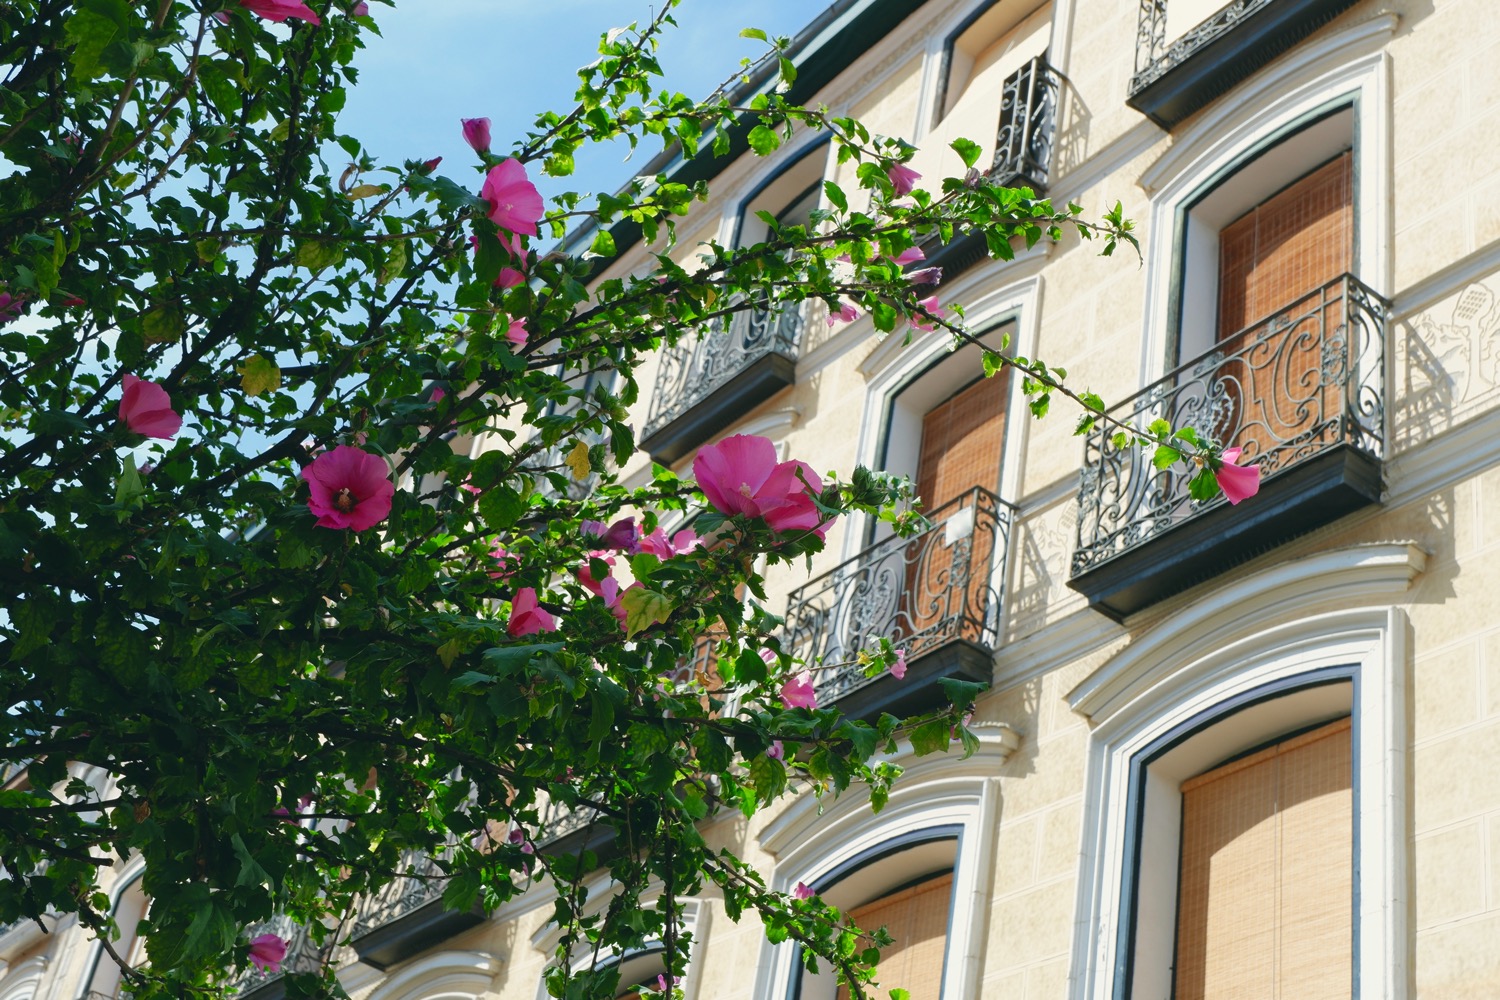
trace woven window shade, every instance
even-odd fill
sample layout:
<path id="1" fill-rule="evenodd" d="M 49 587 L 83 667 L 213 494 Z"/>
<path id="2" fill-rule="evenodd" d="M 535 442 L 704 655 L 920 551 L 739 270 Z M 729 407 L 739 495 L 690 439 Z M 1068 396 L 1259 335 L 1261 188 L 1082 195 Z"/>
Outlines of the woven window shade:
<path id="1" fill-rule="evenodd" d="M 1220 231 L 1219 348 L 1241 359 L 1221 369 L 1224 398 L 1210 435 L 1227 444 L 1243 448 L 1247 458 L 1254 458 L 1303 433 L 1319 412 L 1338 412 L 1338 382 L 1319 378 L 1325 341 L 1343 324 L 1345 305 L 1336 286 L 1323 295 L 1314 294 L 1353 268 L 1353 205 L 1352 154 L 1345 153 L 1284 189 Z M 1296 405 L 1312 393 L 1328 393 L 1320 405 Z"/>
<path id="2" fill-rule="evenodd" d="M 998 488 L 1001 450 L 1004 436 L 1007 368 L 992 377 L 980 380 L 931 410 L 923 419 L 922 437 L 917 479 L 917 490 L 926 511 L 931 512 L 977 486 L 991 491 Z"/>
<path id="3" fill-rule="evenodd" d="M 1351 994 L 1352 936 L 1352 813 L 1350 720 L 1346 718 L 1192 778 L 1182 784 L 1182 837 L 1174 1000 L 1347 1000 Z"/>
<path id="4" fill-rule="evenodd" d="M 851 910 L 848 914 L 855 924 L 871 932 L 884 926 L 895 942 L 883 951 L 877 973 L 880 996 L 897 987 L 909 990 L 911 1000 L 939 1000 L 951 898 L 952 874 L 946 873 Z M 840 986 L 838 1000 L 849 1000 L 849 991 Z"/>

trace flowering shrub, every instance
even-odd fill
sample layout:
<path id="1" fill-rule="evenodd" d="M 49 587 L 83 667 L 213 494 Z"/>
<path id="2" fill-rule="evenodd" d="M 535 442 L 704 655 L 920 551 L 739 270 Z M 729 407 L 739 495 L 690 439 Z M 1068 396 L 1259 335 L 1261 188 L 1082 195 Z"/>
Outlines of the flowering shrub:
<path id="1" fill-rule="evenodd" d="M 135 999 L 213 996 L 233 968 L 281 969 L 287 942 L 250 929 L 280 912 L 322 944 L 357 899 L 396 878 L 408 853 L 444 850 L 449 908 L 495 907 L 543 879 L 557 889 L 562 938 L 548 985 L 554 995 L 614 997 L 619 972 L 570 963 L 580 941 L 601 956 L 664 940 L 676 899 L 716 884 L 732 914 L 754 909 L 772 933 L 826 959 L 860 996 L 872 974 L 833 908 L 773 893 L 733 855 L 708 850 L 694 827 L 717 801 L 753 814 L 800 782 L 821 793 L 886 793 L 895 771 L 873 755 L 918 725 L 961 728 L 965 703 L 917 720 L 850 721 L 817 700 L 817 671 L 780 650 L 773 617 L 738 594 L 761 587 L 756 568 L 817 553 L 838 517 L 907 503 L 910 487 L 868 470 L 816 470 L 759 438 L 734 436 L 697 454 L 694 485 L 660 468 L 637 490 L 617 478 L 635 452 L 636 370 L 644 357 L 740 311 L 820 300 L 834 319 L 905 337 L 909 326 L 964 340 L 960 305 L 938 302 L 901 272 L 936 234 L 978 231 L 996 251 L 1071 227 L 1112 246 L 1131 237 L 1117 210 L 1098 222 L 973 177 L 920 190 L 907 145 L 765 91 L 749 112 L 722 93 L 695 104 L 652 84 L 656 47 L 674 0 L 652 22 L 605 35 L 568 113 L 542 113 L 529 137 L 493 137 L 483 117 L 454 123 L 476 155 L 475 174 L 450 176 L 422 149 L 403 164 L 378 164 L 338 124 L 355 61 L 380 6 L 334 0 L 87 0 L 8 19 L 0 179 L 0 420 L 0 682 L 4 759 L 29 769 L 0 812 L 0 924 L 63 912 L 104 937 L 112 930 L 97 871 L 108 857 L 142 857 L 151 901 L 144 968 L 122 972 Z M 709 248 L 715 264 L 690 271 L 663 252 L 652 274 L 599 281 L 591 256 L 537 252 L 578 216 L 591 227 L 590 254 L 608 259 L 628 225 L 665 244 L 706 185 L 640 177 L 612 196 L 542 201 L 534 177 L 567 175 L 578 147 L 615 138 L 676 143 L 688 156 L 726 153 L 746 125 L 749 156 L 774 152 L 786 128 L 831 132 L 833 156 L 858 163 L 858 193 L 826 183 L 816 233 L 773 225 L 765 245 Z M 582 884 L 600 858 L 546 854 L 529 836 L 550 806 L 597 811 L 617 833 L 615 918 L 589 926 Z M 1209 442 L 1118 428 L 1203 466 L 1199 481 L 1243 498 L 1249 479 Z M 1103 405 L 1030 361 L 1024 391 L 1081 398 L 1091 423 Z M 341 995 L 332 969 L 288 975 L 291 996 Z M 675 669 L 704 640 L 717 645 L 714 677 Z M 869 673 L 906 671 L 895 650 L 868 659 Z M 618 372 L 615 388 L 585 388 L 595 371 Z M 77 761 L 105 779 L 76 781 Z M 954 143 L 971 168 L 978 145 Z"/>

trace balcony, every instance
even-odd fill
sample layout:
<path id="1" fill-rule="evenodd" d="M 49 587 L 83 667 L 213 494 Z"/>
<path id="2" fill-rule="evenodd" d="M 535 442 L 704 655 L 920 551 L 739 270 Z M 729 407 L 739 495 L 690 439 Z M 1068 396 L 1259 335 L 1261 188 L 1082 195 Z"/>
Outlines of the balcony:
<path id="1" fill-rule="evenodd" d="M 1042 56 L 1030 59 L 1005 79 L 1001 92 L 995 151 L 987 176 L 990 183 L 1009 187 L 1028 186 L 1038 197 L 1045 195 L 1049 182 L 1056 134 L 1061 77 Z M 922 246 L 928 258 L 920 267 L 940 266 L 949 282 L 988 256 L 987 244 L 981 233 L 971 232 L 942 245 L 936 236 Z M 932 148 L 946 148 L 947 141 L 960 135 L 974 137 L 979 129 L 992 127 L 992 119 L 982 123 L 970 120 L 943 123 L 926 142 Z"/>
<path id="2" fill-rule="evenodd" d="M 1243 448 L 1241 462 L 1256 461 L 1262 473 L 1261 492 L 1234 508 L 1221 498 L 1198 504 L 1187 495 L 1188 474 L 1179 466 L 1157 471 L 1148 451 L 1110 446 L 1111 429 L 1102 425 L 1088 436 L 1079 500 L 1078 540 L 1069 586 L 1085 595 L 1094 608 L 1117 621 L 1287 540 L 1380 500 L 1383 438 L 1386 303 L 1352 276 L 1344 275 L 1221 343 L 1216 349 L 1188 363 L 1108 412 L 1126 424 L 1143 428 L 1158 418 Z"/>
<path id="3" fill-rule="evenodd" d="M 350 935 L 350 943 L 363 963 L 383 971 L 486 920 L 483 909 L 477 905 L 467 910 L 451 910 L 442 902 L 449 875 L 443 864 L 450 851 L 435 856 L 412 850 L 403 857 L 401 870 L 407 874 L 385 885 L 377 894 L 360 901 Z M 610 829 L 594 824 L 591 810 L 571 810 L 552 800 L 541 806 L 542 815 L 534 850 L 547 855 L 578 852 L 584 849 L 601 850 L 613 838 Z"/>
<path id="4" fill-rule="evenodd" d="M 1048 186 L 1060 86 L 1057 72 L 1041 57 L 1034 57 L 1005 79 L 1001 95 L 1000 118 L 994 157 L 989 174 L 991 182 L 1004 186 L 1027 186 L 1040 195 Z"/>
<path id="5" fill-rule="evenodd" d="M 675 346 L 664 351 L 641 444 L 656 462 L 670 466 L 794 381 L 797 351 L 803 324 L 802 309 L 792 306 L 782 309 L 745 310 L 711 321 L 701 335 L 686 332 Z"/>
<path id="6" fill-rule="evenodd" d="M 227 994 L 240 1000 L 281 1000 L 287 994 L 283 980 L 286 975 L 307 973 L 320 974 L 324 964 L 325 952 L 332 949 L 334 942 L 331 935 L 325 946 L 320 946 L 313 940 L 308 928 L 298 924 L 287 915 L 278 915 L 269 921 L 248 929 L 247 938 L 252 939 L 264 933 L 276 934 L 288 942 L 287 951 L 279 971 L 272 973 L 253 968 L 242 973 L 227 986 Z"/>
<path id="7" fill-rule="evenodd" d="M 1353 4 L 1356 0 L 1232 0 L 1202 21 L 1183 30 L 1171 23 L 1168 0 L 1140 0 L 1135 68 L 1126 102 L 1168 130 L 1249 76 Z M 1201 0 L 1169 0 L 1193 12 L 1205 6 Z"/>
<path id="8" fill-rule="evenodd" d="M 834 570 L 792 592 L 786 622 L 790 651 L 813 667 L 820 705 L 836 703 L 848 716 L 871 719 L 883 712 L 906 715 L 935 708 L 948 703 L 937 681 L 944 677 L 987 683 L 992 676 L 992 655 L 997 643 L 1002 585 L 1012 506 L 984 489 L 974 489 L 931 513 L 929 528 L 910 538 L 888 537 Z M 906 651 L 907 675 L 899 680 L 887 672 L 868 678 L 858 653 L 875 649 L 882 636 Z"/>

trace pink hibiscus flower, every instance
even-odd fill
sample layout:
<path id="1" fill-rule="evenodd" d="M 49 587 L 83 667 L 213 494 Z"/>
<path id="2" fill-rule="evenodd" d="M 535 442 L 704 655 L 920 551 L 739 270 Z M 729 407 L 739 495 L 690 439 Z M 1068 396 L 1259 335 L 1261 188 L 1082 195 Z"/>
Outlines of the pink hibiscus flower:
<path id="1" fill-rule="evenodd" d="M 507 629 L 508 634 L 514 637 L 520 637 L 544 631 L 555 631 L 557 627 L 556 620 L 552 615 L 539 607 L 535 588 L 527 587 L 519 590 L 513 598 Z"/>
<path id="2" fill-rule="evenodd" d="M 364 531 L 390 515 L 394 490 L 386 460 L 351 445 L 342 445 L 321 454 L 302 470 L 301 475 L 310 485 L 309 509 L 318 517 L 316 524 L 324 528 Z"/>
<path id="3" fill-rule="evenodd" d="M 777 462 L 775 448 L 770 439 L 752 435 L 736 435 L 700 450 L 693 463 L 694 473 L 700 489 L 713 507 L 725 515 L 741 514 L 762 519 L 775 531 L 814 531 L 821 539 L 826 531 L 827 522 L 814 503 L 812 495 L 823 491 L 821 480 L 808 464 L 798 461 Z"/>
<path id="4" fill-rule="evenodd" d="M 501 229 L 511 233 L 538 236 L 537 223 L 544 213 L 543 199 L 537 189 L 527 178 L 525 168 L 519 161 L 509 157 L 489 170 L 480 195 L 489 203 L 488 217 Z"/>
<path id="5" fill-rule="evenodd" d="M 805 669 L 787 678 L 780 691 L 780 697 L 785 708 L 817 708 L 817 699 L 815 687 L 810 670 Z"/>
<path id="6" fill-rule="evenodd" d="M 240 5 L 253 13 L 270 21 L 279 23 L 291 18 L 298 18 L 315 25 L 321 25 L 320 17 L 305 3 L 300 0 L 240 0 Z"/>
<path id="7" fill-rule="evenodd" d="M 488 117 L 483 118 L 461 119 L 462 132 L 464 140 L 477 152 L 484 153 L 490 149 L 491 141 L 491 122 Z"/>
<path id="8" fill-rule="evenodd" d="M 830 313 L 827 319 L 828 325 L 831 327 L 840 322 L 849 323 L 857 319 L 860 314 L 857 308 L 848 302 L 841 302 L 838 309 Z"/>
<path id="9" fill-rule="evenodd" d="M 1256 494 L 1260 484 L 1260 470 L 1254 463 L 1243 465 L 1236 464 L 1242 452 L 1241 448 L 1236 447 L 1224 450 L 1221 457 L 1223 463 L 1214 472 L 1215 479 L 1229 503 L 1234 505 Z"/>
<path id="10" fill-rule="evenodd" d="M 917 180 L 921 178 L 921 174 L 907 165 L 899 163 L 894 163 L 885 171 L 893 187 L 895 195 L 899 197 L 910 193 L 913 189 Z"/>
<path id="11" fill-rule="evenodd" d="M 169 394 L 159 385 L 126 373 L 122 378 L 123 391 L 118 410 L 119 417 L 131 432 L 153 438 L 170 439 L 181 429 L 182 417 L 171 408 Z"/>
<path id="12" fill-rule="evenodd" d="M 249 958 L 252 965 L 267 973 L 280 973 L 281 965 L 285 958 L 289 942 L 274 934 L 267 933 L 258 936 L 250 941 Z"/>

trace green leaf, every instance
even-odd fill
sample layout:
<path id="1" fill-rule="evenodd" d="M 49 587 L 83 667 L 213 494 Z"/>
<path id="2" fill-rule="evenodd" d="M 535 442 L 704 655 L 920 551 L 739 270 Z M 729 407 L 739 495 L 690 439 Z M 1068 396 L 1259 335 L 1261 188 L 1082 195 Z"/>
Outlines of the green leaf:
<path id="1" fill-rule="evenodd" d="M 1161 445 L 1156 448 L 1153 458 L 1153 465 L 1160 471 L 1168 468 L 1180 460 L 1181 454 L 1178 450 L 1166 445 Z"/>
<path id="2" fill-rule="evenodd" d="M 825 181 L 823 186 L 825 194 L 831 203 L 837 207 L 840 211 L 848 211 L 848 205 L 847 198 L 841 188 L 831 181 Z"/>
<path id="3" fill-rule="evenodd" d="M 1189 484 L 1189 491 L 1192 498 L 1199 501 L 1208 501 L 1219 495 L 1220 489 L 1213 471 L 1206 466 L 1193 477 Z"/>
<path id="4" fill-rule="evenodd" d="M 911 740 L 914 754 L 920 756 L 944 750 L 950 745 L 951 726 L 948 721 L 942 718 L 926 722 L 912 731 Z"/>
<path id="5" fill-rule="evenodd" d="M 385 245 L 383 260 L 377 273 L 377 283 L 383 285 L 404 272 L 408 262 L 407 240 L 397 240 Z"/>
<path id="6" fill-rule="evenodd" d="M 340 263 L 343 259 L 343 249 L 336 242 L 312 239 L 299 242 L 294 260 L 298 265 L 316 271 Z"/>
<path id="7" fill-rule="evenodd" d="M 954 140 L 949 146 L 958 153 L 967 168 L 975 165 L 982 151 L 980 145 L 968 139 L 960 137 Z"/>
<path id="8" fill-rule="evenodd" d="M 126 67 L 133 62 L 132 50 L 127 40 L 130 21 L 130 13 L 126 0 L 82 0 L 78 10 L 67 21 L 65 31 L 73 49 L 69 59 L 80 80 L 91 79 L 107 69 L 120 70 L 122 58 Z"/>
<path id="9" fill-rule="evenodd" d="M 987 688 L 986 684 L 945 677 L 938 680 L 939 685 L 948 701 L 959 711 L 963 711 L 973 704 L 975 698 Z"/>
<path id="10" fill-rule="evenodd" d="M 612 235 L 607 229 L 601 228 L 597 233 L 589 249 L 588 254 L 604 257 L 613 257 L 616 253 L 616 246 Z"/>
<path id="11" fill-rule="evenodd" d="M 274 362 L 260 355 L 253 355 L 235 370 L 241 375 L 242 390 L 249 396 L 254 397 L 279 389 L 282 383 L 281 370 Z"/>
<path id="12" fill-rule="evenodd" d="M 122 470 L 116 486 L 115 503 L 120 509 L 120 519 L 125 520 L 126 511 L 140 506 L 140 500 L 145 492 L 143 483 L 133 457 L 126 453 L 122 465 Z"/>
<path id="13" fill-rule="evenodd" d="M 1167 420 L 1160 418 L 1152 420 L 1148 427 L 1148 431 L 1151 436 L 1158 438 L 1163 438 L 1169 436 L 1171 432 L 1171 426 Z"/>
<path id="14" fill-rule="evenodd" d="M 621 606 L 626 610 L 626 638 L 631 638 L 651 625 L 666 622 L 674 608 L 673 602 L 664 595 L 641 587 L 632 587 L 625 590 L 620 599 Z"/>
<path id="15" fill-rule="evenodd" d="M 776 131 L 763 125 L 757 125 L 748 134 L 747 139 L 753 151 L 759 156 L 765 156 L 776 150 L 780 144 L 780 139 Z"/>
<path id="16" fill-rule="evenodd" d="M 797 78 L 797 69 L 790 59 L 782 56 L 779 60 L 780 75 L 784 83 L 789 86 L 795 82 Z"/>
<path id="17" fill-rule="evenodd" d="M 753 39 L 765 42 L 768 42 L 768 35 L 763 29 L 746 27 L 739 32 L 739 37 Z"/>
<path id="18" fill-rule="evenodd" d="M 141 316 L 141 337 L 146 344 L 168 343 L 176 343 L 186 334 L 186 324 L 179 309 L 174 305 L 160 305 Z"/>

